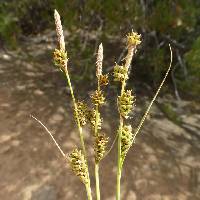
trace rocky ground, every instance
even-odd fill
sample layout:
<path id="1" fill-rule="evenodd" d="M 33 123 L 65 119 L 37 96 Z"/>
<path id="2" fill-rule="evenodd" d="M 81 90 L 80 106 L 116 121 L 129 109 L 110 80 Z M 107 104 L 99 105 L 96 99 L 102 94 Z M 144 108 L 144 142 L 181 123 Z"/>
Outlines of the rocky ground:
<path id="1" fill-rule="evenodd" d="M 74 146 L 79 145 L 77 130 L 70 114 L 72 112 L 69 92 L 65 90 L 65 83 L 59 73 L 52 68 L 51 58 L 49 53 L 53 47 L 49 43 L 41 40 L 39 43 L 35 42 L 24 49 L 14 53 L 9 53 L 2 50 L 0 54 L 0 175 L 0 199 L 7 200 L 68 200 L 75 199 L 79 200 L 86 199 L 85 191 L 83 186 L 70 170 L 68 164 L 63 159 L 50 139 L 42 127 L 30 117 L 30 114 L 34 115 L 44 123 L 52 132 L 58 142 L 66 153 L 70 152 Z M 151 116 L 146 123 L 142 131 L 128 155 L 125 164 L 122 181 L 122 200 L 200 200 L 200 114 L 188 112 L 179 115 L 183 123 L 180 125 L 171 121 L 162 113 L 158 107 L 154 106 Z M 116 148 L 113 148 L 109 155 L 101 162 L 101 175 L 102 199 L 109 200 L 115 200 Z M 110 142 L 114 139 L 114 131 L 117 127 L 117 120 L 116 115 L 107 103 L 105 107 L 104 131 L 111 137 Z M 89 153 L 90 163 L 90 171 L 93 190 L 94 188 L 94 178 L 92 156 L 92 138 L 87 128 L 85 134 L 86 142 Z M 139 105 L 136 111 L 142 111 Z M 78 89 L 84 91 L 84 87 Z"/>

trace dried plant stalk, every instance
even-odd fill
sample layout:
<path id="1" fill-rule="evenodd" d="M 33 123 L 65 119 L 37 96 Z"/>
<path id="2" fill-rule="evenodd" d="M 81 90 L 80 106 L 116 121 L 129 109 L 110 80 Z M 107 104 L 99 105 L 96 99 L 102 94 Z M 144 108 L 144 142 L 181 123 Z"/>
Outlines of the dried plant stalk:
<path id="1" fill-rule="evenodd" d="M 66 160 L 66 155 L 61 148 L 55 139 L 52 134 L 48 129 L 42 122 L 32 115 L 29 116 L 31 117 L 39 123 L 46 131 L 50 136 L 52 140 L 61 154 Z"/>

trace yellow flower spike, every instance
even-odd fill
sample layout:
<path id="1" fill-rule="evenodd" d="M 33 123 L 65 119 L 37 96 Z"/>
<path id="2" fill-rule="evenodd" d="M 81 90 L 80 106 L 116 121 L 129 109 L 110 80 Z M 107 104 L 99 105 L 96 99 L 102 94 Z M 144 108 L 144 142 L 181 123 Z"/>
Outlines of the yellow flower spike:
<path id="1" fill-rule="evenodd" d="M 60 70 L 64 71 L 65 65 L 68 59 L 67 58 L 67 52 L 62 51 L 64 50 L 55 49 L 53 53 L 53 57 L 54 63 Z"/>
<path id="2" fill-rule="evenodd" d="M 99 92 L 97 89 L 91 96 L 92 101 L 94 105 L 101 105 L 105 103 L 105 98 L 103 93 L 100 89 Z"/>
<path id="3" fill-rule="evenodd" d="M 123 161 L 129 149 L 133 142 L 133 136 L 132 129 L 131 125 L 124 125 L 122 129 L 121 142 L 121 153 L 122 159 Z"/>
<path id="4" fill-rule="evenodd" d="M 132 32 L 127 35 L 127 42 L 128 46 L 135 46 L 135 47 L 141 43 L 141 35 L 137 33 L 132 31 Z"/>
<path id="5" fill-rule="evenodd" d="M 100 135 L 96 137 L 95 140 L 94 146 L 95 156 L 95 162 L 98 163 L 99 163 L 102 158 L 104 157 L 106 150 L 106 144 L 108 143 L 108 139 L 110 139 L 104 135 Z"/>
<path id="6" fill-rule="evenodd" d="M 97 113 L 95 109 L 91 109 L 93 110 L 89 110 L 87 116 L 87 118 L 90 123 L 92 127 L 92 129 L 95 129 L 95 123 L 97 123 L 97 129 L 100 130 L 101 128 L 103 119 L 100 117 L 100 113 L 98 111 Z M 96 115 L 98 115 L 97 119 L 99 120 L 96 122 Z"/>
<path id="7" fill-rule="evenodd" d="M 77 113 L 74 109 L 74 114 L 77 125 L 78 123 L 78 119 L 79 121 L 80 125 L 82 128 L 85 124 L 86 126 L 87 121 L 88 109 L 87 104 L 86 104 L 82 101 L 78 101 L 77 104 Z"/>
<path id="8" fill-rule="evenodd" d="M 121 115 L 125 118 L 128 118 L 128 115 L 131 111 L 134 105 L 135 101 L 135 96 L 132 95 L 132 91 L 131 90 L 127 90 L 125 91 L 124 91 L 122 95 L 118 97 L 119 107 L 119 111 Z"/>
<path id="9" fill-rule="evenodd" d="M 114 67 L 114 73 L 113 71 L 114 81 L 117 81 L 122 82 L 127 80 L 128 78 L 128 69 L 126 67 L 118 65 L 117 63 Z"/>
<path id="10" fill-rule="evenodd" d="M 81 150 L 78 150 L 77 148 L 75 149 L 70 153 L 68 157 L 69 159 L 70 165 L 72 170 L 80 179 L 84 184 L 88 184 L 89 180 L 88 179 L 88 169 L 84 155 L 83 155 Z"/>

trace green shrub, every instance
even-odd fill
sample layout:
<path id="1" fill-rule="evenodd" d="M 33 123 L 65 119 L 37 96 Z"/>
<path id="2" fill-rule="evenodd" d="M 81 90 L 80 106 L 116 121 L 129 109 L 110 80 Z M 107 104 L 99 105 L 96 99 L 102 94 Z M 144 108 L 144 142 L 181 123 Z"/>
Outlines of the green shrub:
<path id="1" fill-rule="evenodd" d="M 77 60 L 77 55 L 82 62 L 81 66 L 79 61 L 73 64 L 79 68 L 81 67 L 81 77 L 78 73 L 76 79 L 79 80 L 83 77 L 89 80 L 93 79 L 92 60 L 90 56 L 98 41 L 96 36 L 110 48 L 106 48 L 108 52 L 113 55 L 113 50 L 119 55 L 122 50 L 121 44 L 117 48 L 113 48 L 114 44 L 119 41 L 124 32 L 128 32 L 132 29 L 141 32 L 144 42 L 136 63 L 139 67 L 137 73 L 137 77 L 139 77 L 148 84 L 159 82 L 163 73 L 165 72 L 166 68 L 165 64 L 168 59 L 168 43 L 171 43 L 175 51 L 178 51 L 183 62 L 187 63 L 188 77 L 184 77 L 178 58 L 175 55 L 174 62 L 176 69 L 174 75 L 180 91 L 187 92 L 190 84 L 195 84 L 190 94 L 197 94 L 199 91 L 199 75 L 197 65 L 198 61 L 195 57 L 198 47 L 199 24 L 200 2 L 197 0 L 191 0 L 189 4 L 187 0 L 173 0 L 151 1 L 127 0 L 128 1 L 116 0 L 97 1 L 95 0 L 79 1 L 55 0 L 11 0 L 0 4 L 0 40 L 11 46 L 15 46 L 18 40 L 19 36 L 32 34 L 40 32 L 48 28 L 53 29 L 53 24 L 50 18 L 52 16 L 54 8 L 58 9 L 62 16 L 64 25 L 71 34 L 68 39 L 70 52 L 72 60 Z M 110 56 L 110 60 L 115 59 Z M 192 42 L 195 44 L 191 47 Z"/>

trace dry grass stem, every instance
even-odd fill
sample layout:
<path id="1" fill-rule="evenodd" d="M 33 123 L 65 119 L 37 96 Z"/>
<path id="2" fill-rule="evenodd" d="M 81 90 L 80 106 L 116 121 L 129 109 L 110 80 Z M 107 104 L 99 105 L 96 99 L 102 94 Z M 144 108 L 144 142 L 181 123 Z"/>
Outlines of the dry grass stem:
<path id="1" fill-rule="evenodd" d="M 156 94 L 154 96 L 147 109 L 138 126 L 135 133 L 134 134 L 133 140 L 135 140 L 136 137 L 142 127 L 143 124 L 145 120 L 148 115 L 151 108 L 159 93 L 169 73 L 172 65 L 173 55 L 171 46 L 169 43 L 170 55 L 170 63 L 167 71 L 157 91 L 156 90 Z"/>
<path id="2" fill-rule="evenodd" d="M 66 160 L 66 155 L 65 154 L 55 139 L 52 134 L 48 129 L 42 122 L 32 115 L 29 116 L 31 117 L 37 121 L 46 131 L 48 133 L 55 144 L 59 151 Z"/>

